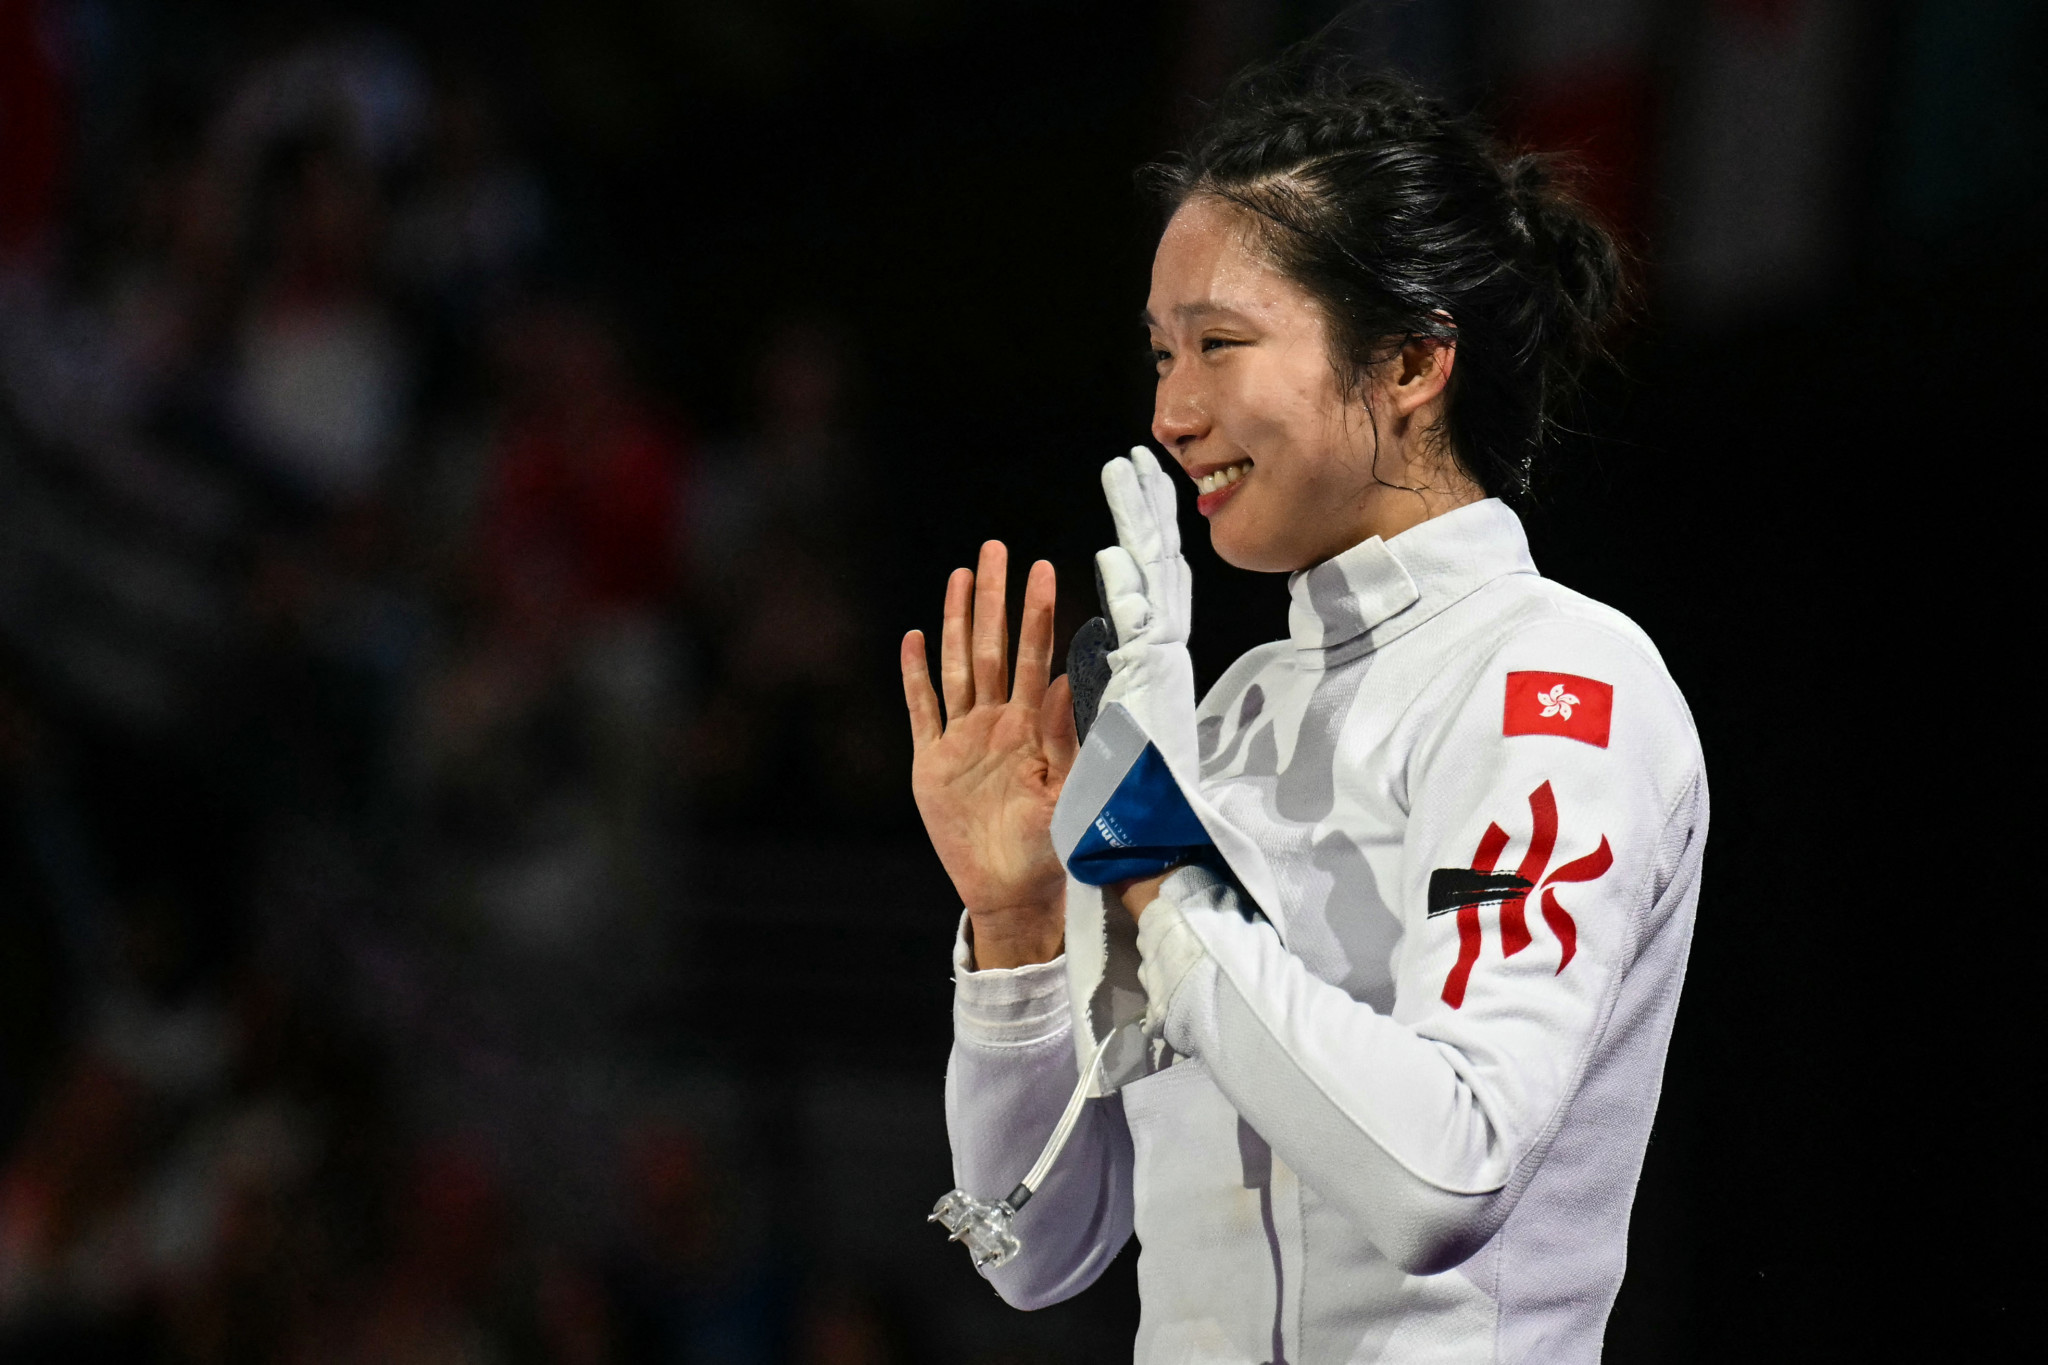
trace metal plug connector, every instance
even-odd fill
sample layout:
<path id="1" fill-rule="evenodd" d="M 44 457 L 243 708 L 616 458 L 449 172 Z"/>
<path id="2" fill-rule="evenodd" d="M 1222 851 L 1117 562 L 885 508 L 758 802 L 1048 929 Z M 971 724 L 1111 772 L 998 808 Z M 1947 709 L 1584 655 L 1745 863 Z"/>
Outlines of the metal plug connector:
<path id="1" fill-rule="evenodd" d="M 1096 1046 L 1065 1109 L 1034 1166 L 1006 1198 L 989 1203 L 957 1188 L 940 1199 L 926 1221 L 939 1223 L 949 1231 L 949 1240 L 965 1243 L 978 1270 L 1000 1267 L 1018 1254 L 1022 1242 L 1010 1229 L 1011 1220 L 1038 1189 L 1072 1133 L 1113 1033 Z"/>
<path id="2" fill-rule="evenodd" d="M 926 1221 L 939 1223 L 949 1231 L 949 1240 L 964 1243 L 978 1270 L 999 1267 L 1017 1255 L 1021 1248 L 1021 1240 L 1009 1229 L 1016 1210 L 1008 1199 L 989 1202 L 975 1197 L 963 1190 L 955 1189 L 940 1199 Z"/>

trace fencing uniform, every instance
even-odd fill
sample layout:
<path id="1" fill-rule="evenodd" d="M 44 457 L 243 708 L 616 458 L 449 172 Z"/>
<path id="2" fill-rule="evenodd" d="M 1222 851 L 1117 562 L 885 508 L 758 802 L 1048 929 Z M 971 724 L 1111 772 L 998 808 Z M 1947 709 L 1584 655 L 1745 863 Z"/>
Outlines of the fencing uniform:
<path id="1" fill-rule="evenodd" d="M 1070 1147 L 1015 1224 L 1026 1250 L 989 1276 L 1009 1303 L 1039 1307 L 1084 1289 L 1134 1230 L 1141 1241 L 1139 1362 L 1593 1361 L 1624 1267 L 1627 1228 L 1690 942 L 1708 814 L 1703 762 L 1687 708 L 1648 638 L 1622 615 L 1538 576 L 1514 512 L 1490 499 L 1352 549 L 1292 579 L 1288 638 L 1249 652 L 1213 687 L 1196 712 L 1202 798 L 1263 851 L 1271 878 L 1257 907 L 1202 867 L 1174 872 L 1126 945 L 1147 1002 L 1153 1040 L 1113 1093 L 1089 1103 Z M 1000 1193 L 1032 1162 L 1102 1028 L 1106 987 L 1073 985 L 1068 961 L 975 972 L 963 919 L 946 1108 L 960 1186 Z M 1074 882 L 1069 900 L 1102 894 Z"/>

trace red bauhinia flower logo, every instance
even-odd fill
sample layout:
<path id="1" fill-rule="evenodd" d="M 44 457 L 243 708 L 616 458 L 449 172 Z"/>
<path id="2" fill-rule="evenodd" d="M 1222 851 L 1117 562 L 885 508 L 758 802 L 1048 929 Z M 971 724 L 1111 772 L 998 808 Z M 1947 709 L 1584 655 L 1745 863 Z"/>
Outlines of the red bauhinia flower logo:
<path id="1" fill-rule="evenodd" d="M 1541 707 L 1540 716 L 1544 718 L 1560 715 L 1566 720 L 1571 720 L 1573 707 L 1579 704 L 1579 697 L 1566 691 L 1563 683 L 1558 683 L 1548 691 L 1538 691 L 1535 698 Z"/>
<path id="2" fill-rule="evenodd" d="M 1528 896 L 1538 894 L 1541 916 L 1560 946 L 1559 974 L 1576 954 L 1577 930 L 1574 919 L 1557 900 L 1555 886 L 1561 883 L 1589 882 L 1605 874 L 1614 861 L 1606 835 L 1593 853 L 1566 863 L 1545 876 L 1556 842 L 1558 820 L 1555 795 L 1548 780 L 1528 795 L 1533 827 L 1529 847 L 1513 875 L 1494 873 L 1495 864 L 1510 836 L 1496 823 L 1489 824 L 1479 843 L 1469 872 L 1442 868 L 1432 875 L 1429 906 L 1431 916 L 1456 909 L 1460 951 L 1443 987 L 1442 998 L 1452 1009 L 1460 1008 L 1482 945 L 1480 906 L 1498 902 L 1502 958 L 1513 957 L 1533 942 L 1525 914 Z M 1547 704 L 1568 704 L 1560 697 L 1544 699 Z"/>

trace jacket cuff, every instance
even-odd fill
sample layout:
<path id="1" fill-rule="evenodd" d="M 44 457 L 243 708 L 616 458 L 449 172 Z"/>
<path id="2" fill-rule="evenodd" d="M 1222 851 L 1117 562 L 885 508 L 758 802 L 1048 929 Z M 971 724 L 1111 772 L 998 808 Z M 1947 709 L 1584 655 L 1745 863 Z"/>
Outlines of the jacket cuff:
<path id="1" fill-rule="evenodd" d="M 963 912 L 953 950 L 955 990 L 954 1018 L 956 1039 L 984 1046 L 1016 1046 L 1044 1041 L 1070 1027 L 1065 954 L 1046 962 L 1013 968 L 974 969 L 968 916 Z"/>

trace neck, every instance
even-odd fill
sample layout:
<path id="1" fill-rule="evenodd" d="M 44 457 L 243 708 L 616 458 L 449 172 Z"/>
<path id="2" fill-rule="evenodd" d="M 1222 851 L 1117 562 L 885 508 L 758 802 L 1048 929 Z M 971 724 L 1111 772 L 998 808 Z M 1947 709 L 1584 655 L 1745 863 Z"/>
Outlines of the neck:
<path id="1" fill-rule="evenodd" d="M 1310 565 L 1326 561 L 1375 536 L 1386 541 L 1425 522 L 1487 497 L 1483 489 L 1459 470 L 1454 479 L 1439 477 L 1433 482 L 1418 481 L 1406 487 L 1392 482 L 1371 485 L 1362 497 L 1359 512 L 1343 533 L 1311 560 Z"/>

